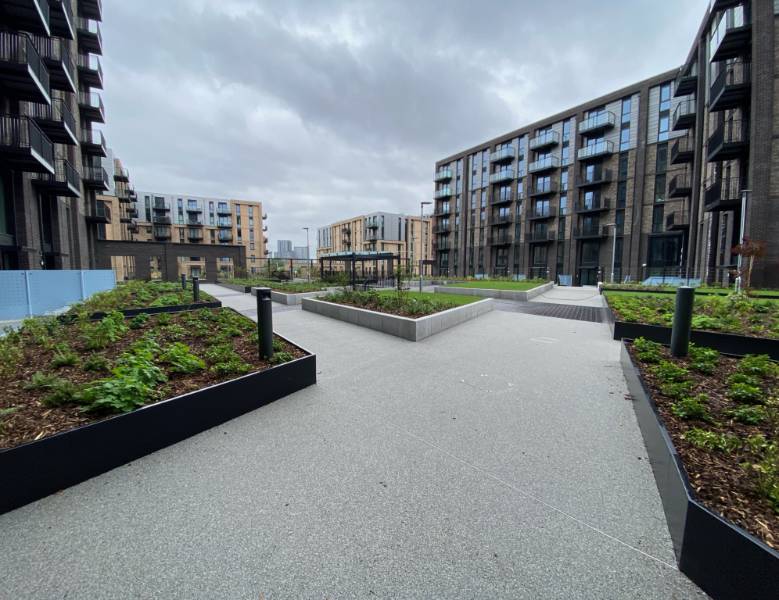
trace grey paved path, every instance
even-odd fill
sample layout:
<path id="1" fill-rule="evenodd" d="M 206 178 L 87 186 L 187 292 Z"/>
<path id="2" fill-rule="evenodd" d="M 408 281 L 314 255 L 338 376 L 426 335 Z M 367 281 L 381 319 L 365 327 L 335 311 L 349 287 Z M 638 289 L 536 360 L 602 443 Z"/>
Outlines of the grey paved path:
<path id="1" fill-rule="evenodd" d="M 270 598 L 693 598 L 701 593 L 676 569 L 661 506 L 618 364 L 618 349 L 604 325 L 496 311 L 416 344 L 299 310 L 274 313 L 276 330 L 318 353 L 319 383 L 238 419 L 43 500 L 0 517 L 0 597 L 13 598 Z"/>
<path id="2" fill-rule="evenodd" d="M 562 304 L 581 306 L 598 307 L 604 306 L 603 298 L 599 293 L 595 286 L 567 287 L 555 286 L 550 290 L 532 299 L 531 302 Z"/>

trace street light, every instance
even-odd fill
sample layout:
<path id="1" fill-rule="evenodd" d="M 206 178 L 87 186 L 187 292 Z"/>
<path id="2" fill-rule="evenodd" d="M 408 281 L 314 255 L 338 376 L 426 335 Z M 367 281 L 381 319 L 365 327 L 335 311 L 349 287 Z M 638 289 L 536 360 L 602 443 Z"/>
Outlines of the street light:
<path id="1" fill-rule="evenodd" d="M 302 229 L 306 231 L 306 235 L 307 243 L 306 247 L 307 251 L 306 258 L 308 262 L 308 281 L 310 281 L 311 275 L 311 264 L 309 244 L 309 227 L 303 227 Z"/>
<path id="2" fill-rule="evenodd" d="M 746 215 L 748 196 L 751 192 L 751 190 L 746 189 L 742 190 L 741 201 L 740 229 L 739 238 L 739 244 L 743 244 L 744 240 L 746 221 Z M 735 292 L 738 293 L 741 291 L 742 281 L 742 255 L 740 252 L 737 256 L 737 272 L 738 274 L 735 281 Z"/>
<path id="3" fill-rule="evenodd" d="M 616 242 L 617 235 L 616 230 L 617 223 L 610 223 L 603 226 L 608 227 L 613 227 L 613 233 L 612 254 L 610 276 L 610 281 L 613 285 L 614 282 L 615 270 Z"/>
<path id="4" fill-rule="evenodd" d="M 420 204 L 420 255 L 424 257 L 424 243 L 423 230 L 424 208 L 425 205 L 429 205 L 432 203 L 429 201 L 422 201 Z M 420 272 L 419 275 L 419 290 L 421 294 L 423 284 L 422 280 L 423 274 L 423 264 L 422 262 L 423 258 L 420 258 L 419 267 Z"/>

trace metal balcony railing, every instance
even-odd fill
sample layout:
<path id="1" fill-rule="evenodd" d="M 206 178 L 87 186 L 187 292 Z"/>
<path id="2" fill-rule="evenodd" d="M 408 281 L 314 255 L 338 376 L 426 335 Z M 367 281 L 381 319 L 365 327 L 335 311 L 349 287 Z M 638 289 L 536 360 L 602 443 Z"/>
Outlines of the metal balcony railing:
<path id="1" fill-rule="evenodd" d="M 531 230 L 525 233 L 525 240 L 530 243 L 542 243 L 554 241 L 556 238 L 555 231 L 547 229 L 542 229 L 538 230 Z"/>
<path id="2" fill-rule="evenodd" d="M 14 156 L 26 171 L 26 166 L 34 172 L 54 172 L 54 146 L 31 117 L 12 115 L 0 115 L 0 155 Z"/>
<path id="3" fill-rule="evenodd" d="M 613 171 L 610 169 L 606 169 L 599 166 L 597 168 L 588 172 L 585 168 L 582 170 L 576 183 L 579 186 L 593 186 L 611 182 L 613 179 Z"/>
<path id="4" fill-rule="evenodd" d="M 749 136 L 747 123 L 741 120 L 735 119 L 720 122 L 713 133 L 709 137 L 707 141 L 708 157 L 708 161 L 714 161 L 725 160 L 736 157 L 741 153 L 748 143 Z"/>
<path id="5" fill-rule="evenodd" d="M 671 164 L 679 164 L 691 162 L 693 161 L 695 149 L 695 141 L 692 135 L 688 134 L 675 140 L 671 147 L 670 154 L 670 160 Z"/>
<path id="6" fill-rule="evenodd" d="M 557 208 L 549 206 L 545 206 L 541 208 L 536 207 L 532 207 L 530 212 L 528 218 L 532 220 L 539 219 L 545 219 L 552 218 L 556 217 L 557 213 Z"/>
<path id="7" fill-rule="evenodd" d="M 678 130 L 689 129 L 694 125 L 697 115 L 696 113 L 697 109 L 696 101 L 693 99 L 688 99 L 680 102 L 674 111 L 672 117 L 672 130 Z"/>
<path id="8" fill-rule="evenodd" d="M 34 79 L 39 87 L 39 93 L 47 103 L 50 99 L 50 83 L 49 74 L 38 51 L 29 35 L 23 33 L 0 31 L 0 64 L 9 63 L 27 67 L 27 71 Z M 31 95 L 30 99 L 37 100 L 37 95 Z"/>
<path id="9" fill-rule="evenodd" d="M 710 110 L 723 110 L 736 107 L 750 96 L 751 72 L 751 63 L 745 62 L 733 63 L 722 69 L 713 82 L 710 89 Z"/>
<path id="10" fill-rule="evenodd" d="M 574 238 L 600 238 L 608 236 L 608 227 L 598 225 L 596 226 L 575 227 L 573 234 Z"/>
<path id="11" fill-rule="evenodd" d="M 670 197 L 679 197 L 690 196 L 692 189 L 692 177 L 687 173 L 681 173 L 676 175 L 670 180 L 668 189 Z"/>
<path id="12" fill-rule="evenodd" d="M 580 200 L 576 202 L 574 209 L 576 213 L 582 213 L 602 211 L 609 210 L 611 203 L 609 198 L 596 197 L 590 200 Z"/>
<path id="13" fill-rule="evenodd" d="M 529 195 L 532 196 L 550 194 L 557 193 L 558 189 L 558 184 L 554 181 L 545 181 L 541 182 L 538 182 L 529 189 Z"/>

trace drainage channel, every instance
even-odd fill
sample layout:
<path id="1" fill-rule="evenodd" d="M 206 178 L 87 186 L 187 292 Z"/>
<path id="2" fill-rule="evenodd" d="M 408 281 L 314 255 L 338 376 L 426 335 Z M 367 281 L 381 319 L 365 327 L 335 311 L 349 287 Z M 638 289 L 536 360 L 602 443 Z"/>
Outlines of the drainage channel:
<path id="1" fill-rule="evenodd" d="M 516 312 L 541 316 L 599 323 L 604 322 L 603 308 L 599 307 L 576 306 L 572 305 L 546 303 L 538 302 L 524 302 L 497 300 L 493 300 L 495 309 L 508 312 Z"/>

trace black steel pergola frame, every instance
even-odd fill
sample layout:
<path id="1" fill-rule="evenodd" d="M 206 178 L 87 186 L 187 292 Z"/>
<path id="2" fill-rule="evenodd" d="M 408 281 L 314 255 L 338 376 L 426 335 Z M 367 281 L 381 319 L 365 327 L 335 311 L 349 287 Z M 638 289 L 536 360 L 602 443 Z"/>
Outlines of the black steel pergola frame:
<path id="1" fill-rule="evenodd" d="M 355 290 L 356 280 L 356 265 L 359 261 L 363 267 L 363 277 L 364 275 L 364 266 L 365 262 L 376 262 L 376 270 L 378 273 L 378 261 L 387 262 L 387 277 L 390 278 L 394 276 L 394 270 L 395 260 L 400 267 L 401 255 L 386 251 L 370 251 L 368 252 L 341 252 L 323 255 L 319 257 L 320 267 L 320 280 L 324 275 L 324 264 L 327 260 L 329 264 L 329 272 L 332 272 L 332 265 L 334 261 L 338 263 L 344 263 L 348 269 L 351 287 Z"/>

